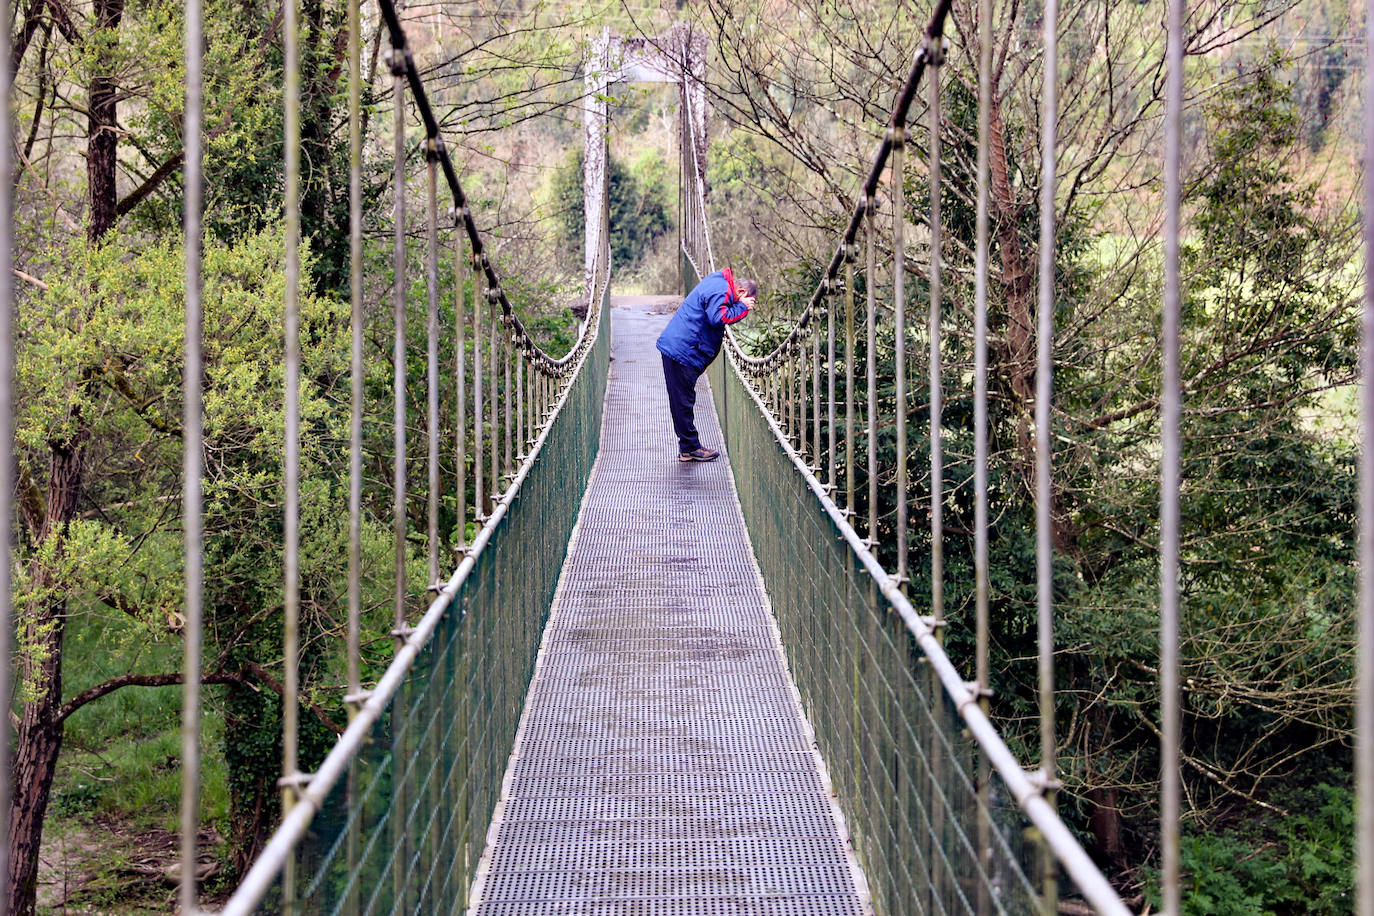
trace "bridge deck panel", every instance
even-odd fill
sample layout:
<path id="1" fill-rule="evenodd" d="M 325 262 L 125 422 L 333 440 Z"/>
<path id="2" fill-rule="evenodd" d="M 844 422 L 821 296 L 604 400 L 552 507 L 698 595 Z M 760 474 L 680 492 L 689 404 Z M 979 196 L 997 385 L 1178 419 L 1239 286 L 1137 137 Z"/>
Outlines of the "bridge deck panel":
<path id="1" fill-rule="evenodd" d="M 549 623 L 498 816 L 477 885 L 477 916 L 560 914 L 608 916 L 862 916 L 866 911 L 852 857 L 846 848 L 782 654 L 725 462 L 680 464 L 669 424 L 660 360 L 653 343 L 666 318 L 639 307 L 613 313 L 614 356 L 598 462 Z M 704 385 L 696 411 L 704 442 L 718 443 L 721 435 Z"/>

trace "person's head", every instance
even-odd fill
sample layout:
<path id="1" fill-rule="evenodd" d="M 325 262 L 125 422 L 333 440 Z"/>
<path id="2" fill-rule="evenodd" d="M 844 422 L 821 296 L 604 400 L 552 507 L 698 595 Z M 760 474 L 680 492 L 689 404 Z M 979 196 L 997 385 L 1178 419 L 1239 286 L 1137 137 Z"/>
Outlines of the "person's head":
<path id="1" fill-rule="evenodd" d="M 740 299 L 752 308 L 755 304 L 758 293 L 759 287 L 757 282 L 750 278 L 736 278 L 735 283 L 736 291 Z"/>

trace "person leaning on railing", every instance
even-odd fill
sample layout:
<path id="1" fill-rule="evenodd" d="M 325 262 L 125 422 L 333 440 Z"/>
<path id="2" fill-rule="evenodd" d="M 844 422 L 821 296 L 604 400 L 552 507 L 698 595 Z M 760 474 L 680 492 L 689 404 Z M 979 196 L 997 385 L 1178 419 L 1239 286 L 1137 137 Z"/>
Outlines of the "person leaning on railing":
<path id="1" fill-rule="evenodd" d="M 723 342 L 725 326 L 740 321 L 755 304 L 759 286 L 753 279 L 735 278 L 728 267 L 704 278 L 686 297 L 657 341 L 657 348 L 661 353 L 672 422 L 679 441 L 679 462 L 712 461 L 719 457 L 719 452 L 701 446 L 694 421 L 694 411 L 697 380 L 719 353 Z"/>

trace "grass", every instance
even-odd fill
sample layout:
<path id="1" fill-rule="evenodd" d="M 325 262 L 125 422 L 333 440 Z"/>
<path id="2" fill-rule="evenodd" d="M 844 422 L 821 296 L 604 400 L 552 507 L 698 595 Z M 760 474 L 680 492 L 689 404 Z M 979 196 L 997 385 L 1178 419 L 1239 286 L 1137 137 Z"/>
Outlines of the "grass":
<path id="1" fill-rule="evenodd" d="M 179 814 L 182 686 L 163 687 L 125 687 L 80 708 L 66 722 L 64 750 L 54 788 L 57 813 L 95 813 L 128 820 L 139 825 L 176 829 Z M 80 615 L 71 620 L 64 659 L 64 673 L 68 696 L 124 672 L 160 673 L 177 671 L 183 663 L 180 641 L 145 642 L 146 628 L 115 617 Z M 223 762 L 219 750 L 223 729 L 220 717 L 208 713 L 203 728 L 202 817 L 212 823 L 228 815 L 228 799 Z"/>
<path id="2" fill-rule="evenodd" d="M 177 831 L 182 779 L 180 730 L 182 687 L 123 687 L 76 710 L 65 723 L 64 742 L 45 823 L 45 851 L 51 843 L 59 851 L 46 857 L 57 872 L 44 878 L 58 888 L 80 888 L 80 901 L 102 905 L 121 904 L 109 912 L 140 913 L 147 882 L 130 881 L 125 867 L 140 839 Z M 69 621 L 64 660 L 65 698 L 124 672 L 163 673 L 178 671 L 183 661 L 179 638 L 154 632 L 140 623 L 108 612 L 76 613 Z M 201 824 L 216 826 L 222 836 L 229 806 L 226 773 L 222 753 L 223 721 L 214 711 L 216 687 L 204 692 L 206 711 L 202 728 Z"/>

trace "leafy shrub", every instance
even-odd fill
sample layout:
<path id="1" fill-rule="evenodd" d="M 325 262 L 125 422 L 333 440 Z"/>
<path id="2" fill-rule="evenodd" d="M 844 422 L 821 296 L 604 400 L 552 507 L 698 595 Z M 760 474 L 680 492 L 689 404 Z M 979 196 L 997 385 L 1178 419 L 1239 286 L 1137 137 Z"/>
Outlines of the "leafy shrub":
<path id="1" fill-rule="evenodd" d="M 628 166 L 615 156 L 608 154 L 607 169 L 612 264 L 618 268 L 632 268 L 638 265 L 653 243 L 671 227 L 666 163 L 658 152 L 650 150 L 644 153 Z M 583 246 L 584 224 L 583 149 L 579 146 L 553 174 L 550 191 L 560 243 L 579 253 Z"/>
<path id="2" fill-rule="evenodd" d="M 1354 796 L 1348 788 L 1323 784 L 1296 792 L 1283 800 L 1292 813 L 1287 816 L 1253 830 L 1254 836 L 1242 832 L 1187 836 L 1180 842 L 1183 916 L 1347 916 L 1353 912 L 1354 888 Z M 1146 895 L 1154 908 L 1161 906 L 1158 872 L 1150 870 Z"/>
<path id="3" fill-rule="evenodd" d="M 1296 800 L 1290 807 L 1294 813 L 1278 823 L 1279 831 L 1287 851 L 1285 858 L 1287 887 L 1292 895 L 1288 899 L 1293 912 L 1301 912 L 1315 916 L 1337 916 L 1351 913 L 1353 908 L 1355 875 L 1354 861 L 1355 801 L 1352 792 L 1347 788 L 1322 784 Z"/>

